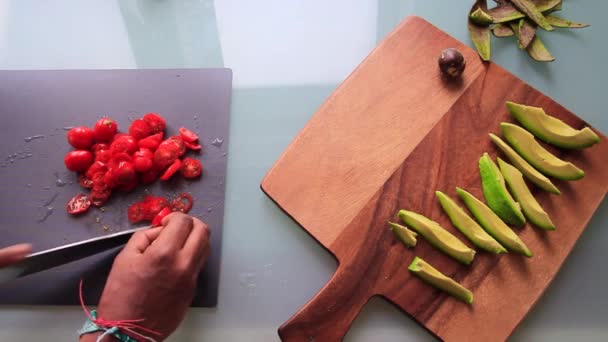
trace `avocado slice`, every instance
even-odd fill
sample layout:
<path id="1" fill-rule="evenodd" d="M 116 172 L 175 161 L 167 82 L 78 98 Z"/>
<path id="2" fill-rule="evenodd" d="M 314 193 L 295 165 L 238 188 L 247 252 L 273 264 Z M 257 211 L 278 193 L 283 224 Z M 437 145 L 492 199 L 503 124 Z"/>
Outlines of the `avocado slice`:
<path id="1" fill-rule="evenodd" d="M 456 237 L 442 227 L 436 222 L 424 216 L 417 213 L 405 210 L 400 210 L 398 215 L 406 224 L 422 236 L 432 245 L 453 258 L 467 265 L 471 263 L 475 255 L 475 251 L 467 246 Z"/>
<path id="2" fill-rule="evenodd" d="M 481 176 L 482 186 L 484 196 L 489 207 L 504 221 L 509 224 L 514 225 L 519 227 L 525 224 L 525 217 L 521 211 L 521 207 L 512 197 L 506 187 L 505 181 L 500 171 L 496 165 L 486 152 L 479 161 L 479 168 Z"/>
<path id="3" fill-rule="evenodd" d="M 584 177 L 584 172 L 573 164 L 562 160 L 553 155 L 538 143 L 532 134 L 520 127 L 512 124 L 504 122 L 500 124 L 501 131 L 508 142 L 525 160 L 538 170 L 548 176 L 563 180 L 577 180 Z"/>
<path id="4" fill-rule="evenodd" d="M 415 247 L 417 241 L 416 237 L 418 234 L 404 226 L 389 221 L 390 229 L 394 234 L 402 243 L 408 247 Z"/>
<path id="5" fill-rule="evenodd" d="M 456 192 L 482 227 L 493 237 L 500 243 L 509 250 L 531 257 L 532 253 L 525 244 L 510 227 L 505 224 L 493 211 L 482 202 L 466 191 L 460 188 L 456 188 Z"/>
<path id="6" fill-rule="evenodd" d="M 415 257 L 411 264 L 409 265 L 408 269 L 413 273 L 424 281 L 438 289 L 439 289 L 468 304 L 472 304 L 473 300 L 473 296 L 472 292 L 454 280 L 448 277 L 433 267 L 428 263 L 419 257 Z"/>
<path id="7" fill-rule="evenodd" d="M 575 149 L 582 149 L 598 143 L 600 140 L 599 136 L 588 127 L 577 130 L 558 119 L 545 113 L 542 108 L 523 105 L 507 101 L 506 106 L 513 117 L 529 131 L 538 138 L 548 143 L 562 148 Z"/>
<path id="8" fill-rule="evenodd" d="M 525 215 L 530 221 L 539 227 L 546 230 L 555 230 L 555 227 L 547 214 L 533 196 L 524 181 L 522 173 L 513 166 L 498 158 L 498 163 L 501 171 L 511 192 L 515 198 L 520 204 Z"/>
<path id="9" fill-rule="evenodd" d="M 507 250 L 502 246 L 477 224 L 477 222 L 473 219 L 452 199 L 440 191 L 436 191 L 435 193 L 443 209 L 446 213 L 455 227 L 473 243 L 480 248 L 492 253 L 498 254 L 503 253 L 507 253 Z"/>
<path id="10" fill-rule="evenodd" d="M 505 142 L 497 136 L 491 133 L 489 133 L 490 138 L 495 144 L 509 159 L 518 170 L 529 180 L 535 185 L 548 192 L 559 195 L 561 194 L 558 188 L 545 176 L 534 168 Z"/>

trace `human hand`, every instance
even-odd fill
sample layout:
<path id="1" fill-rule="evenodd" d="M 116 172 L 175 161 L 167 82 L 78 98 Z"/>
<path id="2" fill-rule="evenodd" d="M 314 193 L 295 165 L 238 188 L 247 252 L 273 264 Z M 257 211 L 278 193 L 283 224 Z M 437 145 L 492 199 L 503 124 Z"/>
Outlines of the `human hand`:
<path id="1" fill-rule="evenodd" d="M 19 244 L 1 249 L 0 250 L 0 268 L 2 268 L 23 260 L 26 256 L 32 252 L 32 246 L 29 244 Z"/>
<path id="2" fill-rule="evenodd" d="M 97 311 L 99 317 L 105 320 L 120 320 L 145 319 L 137 325 L 160 332 L 162 336 L 149 336 L 158 341 L 164 340 L 178 327 L 192 301 L 198 275 L 209 253 L 209 230 L 206 224 L 200 220 L 181 213 L 173 213 L 162 219 L 162 226 L 135 233 L 123 250 L 116 258 L 104 289 Z M 97 335 L 82 335 L 81 341 L 96 341 Z"/>

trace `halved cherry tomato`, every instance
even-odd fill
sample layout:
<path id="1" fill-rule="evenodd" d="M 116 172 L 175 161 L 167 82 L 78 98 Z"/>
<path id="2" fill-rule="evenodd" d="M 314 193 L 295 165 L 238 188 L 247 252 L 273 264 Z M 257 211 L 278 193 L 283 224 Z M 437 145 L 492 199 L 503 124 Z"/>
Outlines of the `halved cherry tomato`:
<path id="1" fill-rule="evenodd" d="M 158 168 L 163 169 L 172 164 L 178 157 L 178 147 L 173 143 L 171 143 L 162 148 L 160 147 L 155 151 L 154 156 L 154 163 Z"/>
<path id="2" fill-rule="evenodd" d="M 141 179 L 142 183 L 147 185 L 150 184 L 154 183 L 157 179 L 160 173 L 157 168 L 153 165 L 148 171 L 141 174 Z"/>
<path id="3" fill-rule="evenodd" d="M 118 128 L 116 122 L 109 118 L 102 118 L 95 123 L 94 130 L 94 137 L 97 142 L 110 142 L 113 138 L 116 133 Z"/>
<path id="4" fill-rule="evenodd" d="M 95 153 L 95 161 L 99 161 L 104 163 L 108 163 L 112 157 L 112 154 L 110 150 L 108 149 L 106 150 L 101 150 Z"/>
<path id="5" fill-rule="evenodd" d="M 115 134 L 111 142 L 109 143 L 113 142 L 118 139 L 124 136 L 125 136 L 129 135 L 125 133 L 119 133 Z"/>
<path id="6" fill-rule="evenodd" d="M 92 191 L 105 191 L 110 189 L 109 185 L 105 182 L 105 172 L 98 172 L 96 173 L 95 173 L 91 179 L 91 180 L 93 184 Z"/>
<path id="7" fill-rule="evenodd" d="M 188 129 L 184 127 L 183 127 L 179 129 L 179 131 L 180 135 L 184 141 L 192 143 L 197 142 L 199 138 L 195 133 Z"/>
<path id="8" fill-rule="evenodd" d="M 114 140 L 110 146 L 110 150 L 114 156 L 119 153 L 126 153 L 130 155 L 137 151 L 138 147 L 136 139 L 130 135 L 124 135 Z"/>
<path id="9" fill-rule="evenodd" d="M 144 218 L 144 206 L 143 202 L 137 202 L 128 207 L 128 218 L 131 223 L 137 223 L 143 220 Z"/>
<path id="10" fill-rule="evenodd" d="M 167 168 L 167 169 L 160 178 L 161 180 L 166 181 L 170 179 L 175 173 L 179 171 L 182 165 L 182 164 L 181 160 L 177 159 Z"/>
<path id="11" fill-rule="evenodd" d="M 105 150 L 109 150 L 110 146 L 109 144 L 105 143 L 96 143 L 91 147 L 91 151 L 96 154 L 97 153 L 100 151 Z"/>
<path id="12" fill-rule="evenodd" d="M 109 188 L 113 188 L 117 186 L 117 181 L 114 170 L 116 169 L 110 167 L 104 175 L 104 182 Z"/>
<path id="13" fill-rule="evenodd" d="M 129 134 L 132 136 L 137 140 L 139 140 L 147 137 L 151 135 L 152 133 L 152 128 L 148 122 L 142 119 L 135 119 L 131 124 L 129 128 Z"/>
<path id="14" fill-rule="evenodd" d="M 133 156 L 135 158 L 147 158 L 152 159 L 154 155 L 154 154 L 150 149 L 146 148 L 139 148 L 138 151 L 135 152 Z"/>
<path id="15" fill-rule="evenodd" d="M 105 190 L 93 190 L 90 195 L 89 198 L 91 202 L 92 205 L 98 207 L 103 206 L 109 199 L 111 195 L 112 191 L 109 189 Z"/>
<path id="16" fill-rule="evenodd" d="M 193 200 L 192 196 L 188 193 L 182 193 L 175 197 L 172 202 L 171 207 L 172 211 L 177 211 L 185 213 L 189 212 L 193 205 Z"/>
<path id="17" fill-rule="evenodd" d="M 172 136 L 167 139 L 169 141 L 173 141 L 178 147 L 178 155 L 181 156 L 185 154 L 186 150 L 186 146 L 181 136 Z"/>
<path id="18" fill-rule="evenodd" d="M 93 162 L 93 155 L 90 151 L 84 150 L 76 150 L 67 153 L 64 159 L 64 162 L 68 170 L 76 172 L 84 172 Z"/>
<path id="19" fill-rule="evenodd" d="M 67 134 L 67 139 L 70 145 L 77 149 L 85 150 L 90 148 L 93 144 L 94 140 L 94 133 L 92 129 L 88 127 L 83 126 L 79 127 L 75 127 L 69 130 Z"/>
<path id="20" fill-rule="evenodd" d="M 80 185 L 85 188 L 92 188 L 93 186 L 93 181 L 85 176 L 86 175 L 81 174 L 80 176 L 79 174 L 78 180 Z"/>
<path id="21" fill-rule="evenodd" d="M 147 122 L 150 126 L 152 130 L 152 133 L 157 133 L 162 132 L 165 130 L 166 124 L 165 120 L 159 115 L 155 113 L 149 113 L 143 116 L 143 120 Z"/>
<path id="22" fill-rule="evenodd" d="M 140 148 L 147 148 L 153 151 L 155 151 L 163 140 L 164 135 L 163 131 L 158 133 L 154 134 L 142 139 L 138 141 L 138 144 Z"/>
<path id="23" fill-rule="evenodd" d="M 184 144 L 186 147 L 187 148 L 194 151 L 199 151 L 203 148 L 202 147 L 199 143 L 193 143 L 185 141 L 184 140 Z"/>
<path id="24" fill-rule="evenodd" d="M 169 201 L 166 198 L 162 197 L 150 196 L 146 196 L 143 201 L 144 205 L 144 220 L 152 220 L 159 212 L 165 208 L 170 207 Z"/>
<path id="25" fill-rule="evenodd" d="M 69 214 L 76 215 L 86 212 L 90 208 L 91 202 L 88 197 L 84 194 L 79 194 L 70 199 L 66 206 L 66 209 Z"/>
<path id="26" fill-rule="evenodd" d="M 140 173 L 144 173 L 150 170 L 154 165 L 153 161 L 151 158 L 137 157 L 135 158 L 134 159 L 134 167 L 136 171 Z"/>
<path id="27" fill-rule="evenodd" d="M 117 185 L 126 185 L 134 182 L 136 178 L 136 174 L 133 163 L 126 161 L 120 161 L 114 171 L 113 170 Z"/>
<path id="28" fill-rule="evenodd" d="M 85 175 L 88 179 L 92 179 L 95 174 L 99 172 L 104 173 L 107 171 L 107 165 L 104 163 L 100 161 L 95 161 L 87 170 L 85 174 Z"/>
<path id="29" fill-rule="evenodd" d="M 164 217 L 171 213 L 171 209 L 167 207 L 166 207 L 158 213 L 153 219 L 151 223 L 152 226 L 155 227 L 160 225 Z"/>
<path id="30" fill-rule="evenodd" d="M 195 178 L 201 175 L 203 170 L 203 167 L 201 163 L 197 160 L 190 158 L 185 158 L 182 163 L 182 165 L 180 171 L 182 175 L 186 178 Z"/>

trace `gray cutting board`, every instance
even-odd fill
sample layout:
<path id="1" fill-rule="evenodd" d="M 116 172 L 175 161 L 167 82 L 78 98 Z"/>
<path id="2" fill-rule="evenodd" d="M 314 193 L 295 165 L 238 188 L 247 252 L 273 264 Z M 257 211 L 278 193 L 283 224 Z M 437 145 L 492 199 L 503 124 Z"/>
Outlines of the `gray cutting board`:
<path id="1" fill-rule="evenodd" d="M 220 254 L 225 194 L 225 184 L 232 74 L 230 69 L 174 69 L 170 70 L 60 70 L 38 71 L 0 71 L 0 247 L 22 242 L 31 242 L 38 251 L 132 227 L 127 218 L 127 207 L 148 192 L 155 195 L 171 196 L 182 191 L 189 191 L 196 198 L 192 214 L 205 220 L 211 228 L 211 254 L 199 280 L 198 291 L 192 306 L 214 307 L 217 302 Z M 126 132 L 131 120 L 148 112 L 158 112 L 166 118 L 168 126 L 166 134 L 175 136 L 180 126 L 188 127 L 198 133 L 204 146 L 202 154 L 194 156 L 203 162 L 205 170 L 201 180 L 188 181 L 179 176 L 165 184 L 158 181 L 152 186 L 139 186 L 132 194 L 116 193 L 102 211 L 95 208 L 79 218 L 72 217 L 65 212 L 65 205 L 72 196 L 84 190 L 78 185 L 76 174 L 66 170 L 63 163 L 64 154 L 71 149 L 66 140 L 64 126 L 91 125 L 104 114 L 117 120 L 120 130 Z M 74 305 L 78 303 L 77 284 L 82 277 L 85 282 L 85 297 L 88 304 L 97 303 L 113 260 L 119 249 L 111 251 L 50 270 L 19 279 L 0 286 L 0 304 L 35 305 Z M 222 144 L 212 142 L 217 139 L 223 140 Z"/>

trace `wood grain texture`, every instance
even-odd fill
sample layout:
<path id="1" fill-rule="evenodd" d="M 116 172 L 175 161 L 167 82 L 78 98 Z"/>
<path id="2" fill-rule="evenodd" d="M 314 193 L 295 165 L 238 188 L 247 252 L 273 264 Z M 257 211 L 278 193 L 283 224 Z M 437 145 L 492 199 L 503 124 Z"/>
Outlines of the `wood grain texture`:
<path id="1" fill-rule="evenodd" d="M 400 110 L 374 102 L 374 116 L 361 116 L 353 120 L 347 105 L 356 93 L 350 91 L 370 82 L 365 78 L 359 79 L 355 74 L 375 75 L 374 70 L 385 66 L 382 55 L 395 49 L 390 39 L 415 40 L 431 40 L 414 43 L 436 52 L 452 45 L 464 50 L 468 61 L 478 61 L 473 52 L 421 19 L 415 18 L 404 22 L 369 58 L 380 59 L 375 63 L 364 62 L 328 101 L 317 113 L 263 181 L 262 188 L 272 199 L 338 259 L 338 270 L 325 287 L 302 309 L 278 330 L 283 341 L 340 341 L 367 300 L 373 296 L 382 296 L 400 308 L 440 339 L 451 341 L 499 341 L 507 338 L 538 299 L 557 272 L 608 190 L 608 143 L 602 134 L 600 143 L 584 151 L 564 151 L 549 147 L 550 151 L 586 170 L 585 178 L 575 182 L 554 181 L 563 193 L 559 197 L 534 188 L 533 193 L 557 226 L 557 231 L 549 232 L 528 225 L 516 230 L 535 255 L 530 259 L 512 254 L 498 256 L 479 251 L 471 267 L 462 265 L 436 250 L 422 239 L 414 249 L 407 249 L 390 233 L 386 221 L 397 220 L 396 211 L 403 208 L 419 212 L 435 220 L 473 247 L 452 225 L 435 198 L 434 191 L 441 190 L 454 198 L 456 185 L 483 199 L 477 161 L 484 151 L 494 158 L 501 154 L 492 144 L 487 134 L 491 132 L 499 135 L 499 122 L 513 122 L 504 104 L 507 100 L 543 107 L 549 113 L 578 128 L 588 125 L 563 107 L 494 64 L 475 64 L 467 79 L 456 92 L 448 91 L 414 100 L 406 95 L 407 101 Z M 466 305 L 434 289 L 409 273 L 407 267 L 416 254 L 473 291 L 475 297 L 473 306 Z M 415 65 L 422 69 L 436 68 L 436 61 L 421 51 L 397 63 Z M 401 134 L 394 134 L 394 120 L 385 120 L 398 111 L 400 122 L 415 122 L 414 131 L 400 125 Z M 386 86 L 384 99 L 391 99 L 413 90 L 409 88 L 394 89 Z M 385 136 L 378 144 L 386 147 L 369 149 L 368 134 Z M 420 87 L 445 87 L 428 78 L 417 75 Z M 301 168 L 312 156 L 325 161 L 315 167 Z M 329 124 L 341 121 L 352 122 L 348 128 Z M 340 156 L 335 149 L 344 149 L 348 152 Z M 314 190 L 302 191 L 309 182 Z M 361 135 L 353 140 L 353 129 Z M 367 165 L 379 162 L 383 168 Z M 421 117 L 423 106 L 430 109 Z M 322 205 L 323 215 L 315 218 Z M 325 141 L 329 133 L 332 137 L 331 142 Z"/>

